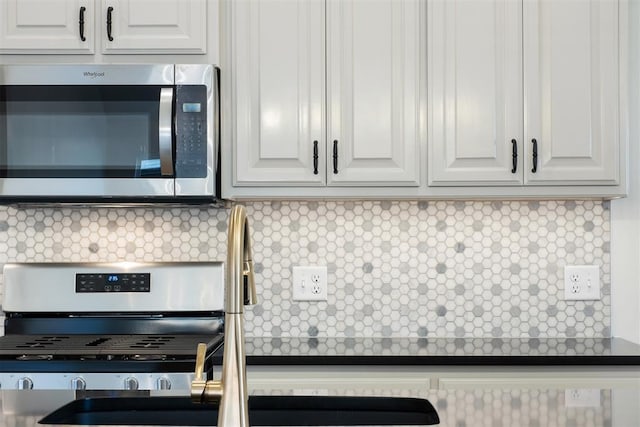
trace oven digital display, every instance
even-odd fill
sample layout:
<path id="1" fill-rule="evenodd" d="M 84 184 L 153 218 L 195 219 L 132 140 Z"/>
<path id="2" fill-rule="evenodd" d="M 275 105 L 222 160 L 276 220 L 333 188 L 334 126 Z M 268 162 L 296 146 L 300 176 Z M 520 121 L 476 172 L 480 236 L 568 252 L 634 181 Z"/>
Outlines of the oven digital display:
<path id="1" fill-rule="evenodd" d="M 94 274 L 76 274 L 76 293 L 105 293 L 142 292 L 150 292 L 150 273 L 96 273 Z"/>

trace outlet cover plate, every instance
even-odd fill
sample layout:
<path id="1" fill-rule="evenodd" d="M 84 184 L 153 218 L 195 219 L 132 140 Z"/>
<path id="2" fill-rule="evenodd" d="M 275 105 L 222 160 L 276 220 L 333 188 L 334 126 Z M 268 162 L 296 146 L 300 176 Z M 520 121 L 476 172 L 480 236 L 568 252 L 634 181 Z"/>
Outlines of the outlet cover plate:
<path id="1" fill-rule="evenodd" d="M 294 301 L 327 301 L 327 266 L 294 266 L 292 276 L 293 282 L 292 286 L 293 290 L 292 295 Z"/>
<path id="2" fill-rule="evenodd" d="M 567 265 L 564 269 L 564 292 L 565 300 L 601 300 L 600 289 L 600 281 L 599 266 L 595 265 Z"/>
<path id="3" fill-rule="evenodd" d="M 601 407 L 601 389 L 566 389 L 565 392 L 565 407 Z"/>

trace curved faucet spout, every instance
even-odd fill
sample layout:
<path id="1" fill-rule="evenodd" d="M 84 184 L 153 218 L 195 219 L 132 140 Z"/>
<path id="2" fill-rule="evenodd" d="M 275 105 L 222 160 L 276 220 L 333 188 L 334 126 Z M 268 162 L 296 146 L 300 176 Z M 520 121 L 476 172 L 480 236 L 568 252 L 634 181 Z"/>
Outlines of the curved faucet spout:
<path id="1" fill-rule="evenodd" d="M 248 394 L 246 378 L 246 361 L 244 343 L 244 327 L 243 306 L 257 303 L 254 275 L 249 224 L 245 207 L 241 205 L 234 205 L 229 216 L 225 302 L 225 333 L 222 372 L 220 381 L 203 381 L 201 370 L 192 384 L 192 398 L 197 401 L 219 401 L 218 427 L 249 427 L 248 406 Z M 197 367 L 204 363 L 204 350 L 198 354 Z"/>
<path id="2" fill-rule="evenodd" d="M 243 313 L 243 305 L 254 305 L 257 299 L 256 294 L 249 222 L 247 216 L 245 207 L 241 205 L 235 205 L 232 209 L 229 217 L 228 238 L 227 261 L 227 281 L 225 307 L 225 313 Z"/>

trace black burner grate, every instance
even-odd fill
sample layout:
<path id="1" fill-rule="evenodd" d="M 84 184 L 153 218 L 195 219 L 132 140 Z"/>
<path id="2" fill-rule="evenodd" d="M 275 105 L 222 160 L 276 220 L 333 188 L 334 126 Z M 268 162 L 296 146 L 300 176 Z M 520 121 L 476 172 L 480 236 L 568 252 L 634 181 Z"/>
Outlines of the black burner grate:
<path id="1" fill-rule="evenodd" d="M 25 349 L 25 348 L 38 349 L 44 349 L 53 347 L 58 345 L 63 342 L 69 338 L 68 336 L 45 336 L 41 337 L 38 337 L 31 340 L 24 341 L 22 344 L 16 344 L 16 348 Z"/>
<path id="2" fill-rule="evenodd" d="M 23 355 L 49 355 L 68 358 L 97 356 L 101 358 L 108 356 L 135 356 L 131 360 L 141 359 L 145 356 L 160 356 L 167 358 L 184 356 L 189 357 L 194 357 L 198 342 L 206 343 L 209 351 L 213 351 L 222 342 L 222 335 L 133 335 L 75 335 L 60 336 L 8 335 L 0 338 L 0 356 Z"/>

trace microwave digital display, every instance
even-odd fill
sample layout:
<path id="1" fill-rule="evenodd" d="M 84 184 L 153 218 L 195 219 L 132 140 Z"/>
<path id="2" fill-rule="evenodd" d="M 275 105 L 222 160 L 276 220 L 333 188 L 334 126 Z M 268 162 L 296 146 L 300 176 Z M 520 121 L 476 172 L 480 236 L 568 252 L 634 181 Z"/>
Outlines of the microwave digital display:
<path id="1" fill-rule="evenodd" d="M 183 103 L 182 106 L 182 111 L 185 113 L 200 113 L 201 111 L 201 103 Z"/>

